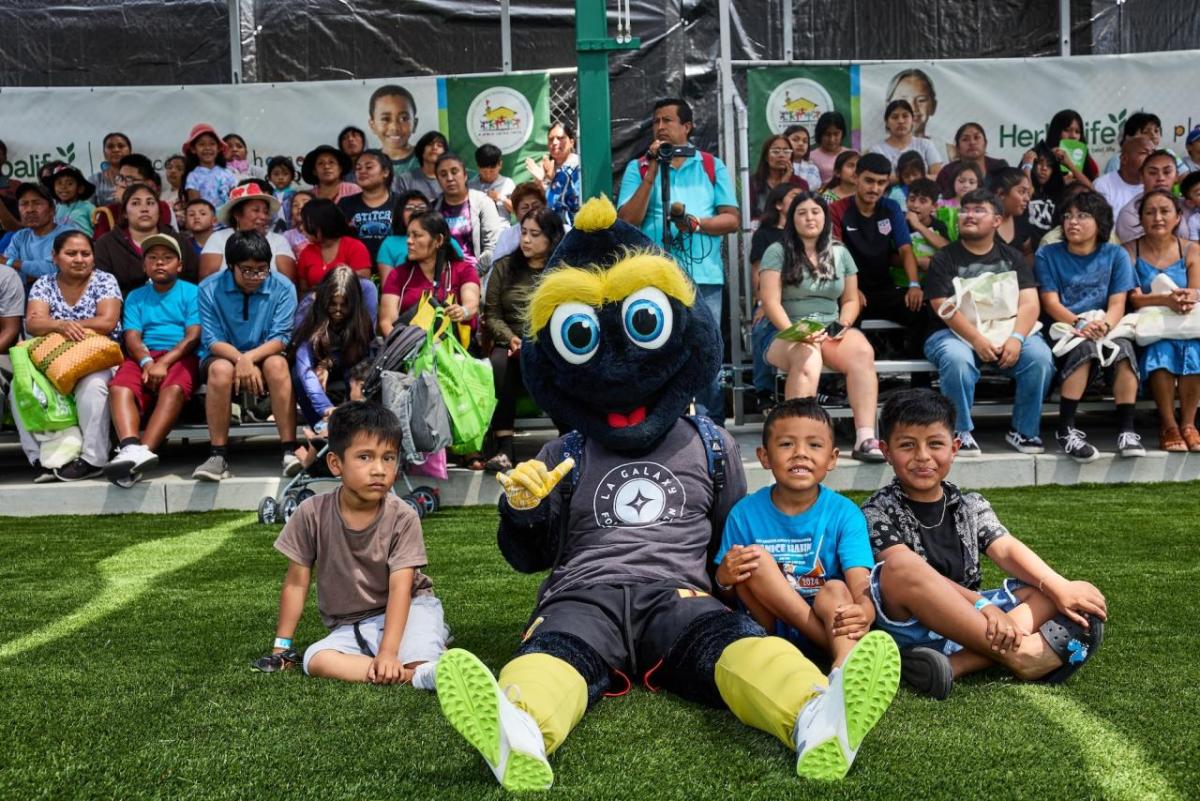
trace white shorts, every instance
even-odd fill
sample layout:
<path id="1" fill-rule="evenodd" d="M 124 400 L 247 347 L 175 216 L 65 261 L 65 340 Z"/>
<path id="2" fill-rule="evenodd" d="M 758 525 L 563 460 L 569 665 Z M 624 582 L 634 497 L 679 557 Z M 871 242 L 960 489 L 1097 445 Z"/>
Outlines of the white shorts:
<path id="1" fill-rule="evenodd" d="M 445 626 L 443 609 L 439 599 L 432 596 L 413 597 L 398 653 L 399 661 L 403 664 L 418 662 L 436 662 L 445 651 L 450 637 L 450 630 Z M 326 637 L 311 645 L 304 651 L 303 662 L 304 673 L 309 673 L 309 663 L 316 654 L 324 650 L 333 650 L 341 653 L 370 656 L 360 646 L 354 630 L 354 624 L 345 624 L 334 629 Z M 380 614 L 362 620 L 357 624 L 363 638 L 373 652 L 377 653 L 383 635 L 385 615 Z"/>

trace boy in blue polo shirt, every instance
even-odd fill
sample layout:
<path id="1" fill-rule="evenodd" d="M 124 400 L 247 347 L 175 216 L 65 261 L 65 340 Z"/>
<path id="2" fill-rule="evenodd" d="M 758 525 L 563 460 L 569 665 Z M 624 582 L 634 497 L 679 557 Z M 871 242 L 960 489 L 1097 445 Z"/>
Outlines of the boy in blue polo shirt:
<path id="1" fill-rule="evenodd" d="M 119 439 L 119 451 L 104 469 L 107 477 L 120 486 L 127 487 L 135 483 L 143 470 L 158 462 L 156 451 L 170 431 L 197 383 L 198 363 L 195 352 L 200 340 L 200 320 L 197 286 L 179 279 L 183 255 L 175 238 L 162 234 L 154 234 L 142 242 L 143 263 L 149 282 L 131 292 L 125 300 L 123 326 L 127 357 L 110 383 L 109 394 L 110 413 Z M 141 419 L 149 412 L 144 433 L 139 437 Z"/>
<path id="2" fill-rule="evenodd" d="M 211 444 L 209 458 L 193 471 L 194 479 L 218 481 L 229 477 L 228 440 L 233 394 L 244 392 L 256 397 L 269 394 L 283 456 L 283 475 L 292 477 L 302 469 L 296 451 L 296 407 L 290 369 L 284 353 L 290 341 L 297 304 L 296 291 L 291 281 L 271 267 L 272 255 L 270 242 L 256 231 L 234 232 L 225 243 L 225 261 L 231 268 L 207 277 L 199 286 L 202 333 L 201 374 L 207 382 L 205 409 Z"/>
<path id="3" fill-rule="evenodd" d="M 820 484 L 837 461 L 833 427 L 829 414 L 810 397 L 785 401 L 774 408 L 763 426 L 763 446 L 756 450 L 761 464 L 772 472 L 776 483 L 740 500 L 729 513 L 717 558 L 716 582 L 719 590 L 734 594 L 760 624 L 804 648 L 809 644 L 832 656 L 834 668 L 840 666 L 856 642 L 869 631 L 876 615 L 870 596 L 870 573 L 874 564 L 864 516 L 852 501 Z"/>

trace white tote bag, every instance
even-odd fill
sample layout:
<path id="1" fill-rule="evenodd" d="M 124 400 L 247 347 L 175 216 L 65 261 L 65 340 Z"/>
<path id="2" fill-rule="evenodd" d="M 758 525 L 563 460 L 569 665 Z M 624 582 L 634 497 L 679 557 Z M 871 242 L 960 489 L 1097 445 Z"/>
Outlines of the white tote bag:
<path id="1" fill-rule="evenodd" d="M 1019 286 L 1017 273 L 1011 270 L 997 273 L 991 272 L 968 278 L 957 277 L 953 278 L 954 296 L 946 299 L 936 311 L 941 320 L 948 320 L 958 311 L 996 347 L 1000 346 L 1014 333 L 1019 299 Z M 1041 325 L 1038 321 L 1029 333 L 1034 334 L 1040 330 Z"/>

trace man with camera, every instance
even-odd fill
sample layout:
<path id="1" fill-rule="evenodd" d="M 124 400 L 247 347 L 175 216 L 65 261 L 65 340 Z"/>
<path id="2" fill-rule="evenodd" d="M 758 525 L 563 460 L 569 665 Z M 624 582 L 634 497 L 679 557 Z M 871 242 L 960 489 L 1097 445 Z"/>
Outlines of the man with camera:
<path id="1" fill-rule="evenodd" d="M 655 243 L 664 243 L 663 181 L 659 170 L 668 170 L 670 254 L 697 285 L 698 293 L 720 329 L 725 272 L 721 248 L 721 236 L 736 231 L 739 223 L 738 200 L 726 167 L 718 157 L 688 145 L 693 126 L 692 110 L 685 100 L 667 97 L 655 103 L 652 122 L 653 140 L 644 156 L 629 163 L 623 175 L 617 204 L 619 218 L 641 229 Z M 724 422 L 723 397 L 718 378 L 703 397 L 697 399 L 717 423 Z"/>

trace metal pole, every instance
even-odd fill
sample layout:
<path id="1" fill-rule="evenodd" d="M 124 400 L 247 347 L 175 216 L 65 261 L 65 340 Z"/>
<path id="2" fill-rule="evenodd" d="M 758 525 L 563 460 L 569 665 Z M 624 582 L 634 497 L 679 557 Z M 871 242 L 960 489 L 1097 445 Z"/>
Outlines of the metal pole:
<path id="1" fill-rule="evenodd" d="M 722 156 L 728 167 L 736 165 L 736 129 L 734 100 L 735 92 L 732 69 L 732 42 L 730 24 L 730 0 L 719 0 L 718 7 L 719 29 L 719 71 L 721 110 Z M 742 362 L 744 358 L 741 333 L 742 303 L 738 271 L 727 267 L 725 277 L 727 291 L 730 301 L 726 310 L 730 337 L 730 351 L 733 370 L 733 417 L 736 424 L 743 423 L 744 417 Z M 726 236 L 726 266 L 737 261 L 742 231 Z M 748 198 L 742 197 L 743 208 L 748 202 Z"/>
<path id="2" fill-rule="evenodd" d="M 782 8 L 783 20 L 782 28 L 784 61 L 793 61 L 794 52 L 793 37 L 794 37 L 793 26 L 793 11 L 792 0 L 783 0 Z"/>
<path id="3" fill-rule="evenodd" d="M 242 81 L 242 57 L 241 34 L 241 13 L 239 0 L 227 0 L 229 28 L 231 75 L 231 83 L 239 85 Z"/>
<path id="4" fill-rule="evenodd" d="M 611 138 L 612 126 L 609 90 L 608 53 L 615 50 L 640 48 L 640 42 L 636 37 L 620 43 L 607 36 L 607 15 L 604 0 L 576 0 L 576 42 L 578 66 L 577 75 L 581 168 L 583 196 L 589 198 L 602 193 L 612 195 L 612 155 Z"/>
<path id="5" fill-rule="evenodd" d="M 1060 42 L 1060 55 L 1065 57 L 1071 55 L 1071 27 L 1070 0 L 1059 0 Z"/>
<path id="6" fill-rule="evenodd" d="M 501 38 L 502 72 L 506 74 L 512 72 L 512 53 L 511 30 L 510 7 L 510 0 L 501 0 Z"/>

